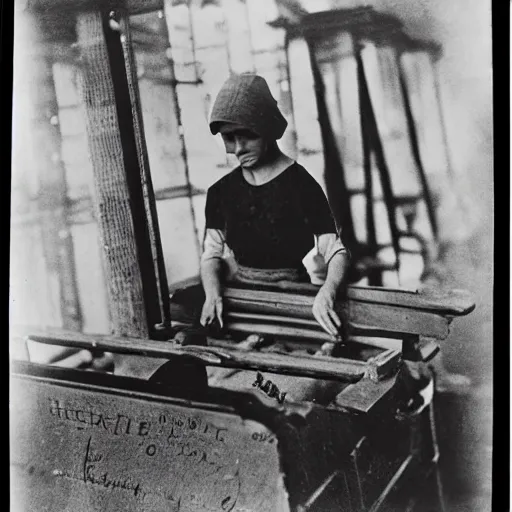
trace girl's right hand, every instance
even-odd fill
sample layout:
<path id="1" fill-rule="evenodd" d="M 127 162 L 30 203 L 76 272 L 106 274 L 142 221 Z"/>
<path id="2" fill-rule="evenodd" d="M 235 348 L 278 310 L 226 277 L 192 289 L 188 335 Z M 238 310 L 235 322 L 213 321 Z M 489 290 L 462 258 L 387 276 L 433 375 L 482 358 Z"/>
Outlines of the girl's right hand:
<path id="1" fill-rule="evenodd" d="M 223 327 L 223 321 L 222 317 L 223 311 L 223 301 L 221 296 L 213 296 L 211 297 L 207 297 L 203 306 L 201 316 L 200 323 L 204 326 L 210 325 L 217 319 L 221 328 Z"/>

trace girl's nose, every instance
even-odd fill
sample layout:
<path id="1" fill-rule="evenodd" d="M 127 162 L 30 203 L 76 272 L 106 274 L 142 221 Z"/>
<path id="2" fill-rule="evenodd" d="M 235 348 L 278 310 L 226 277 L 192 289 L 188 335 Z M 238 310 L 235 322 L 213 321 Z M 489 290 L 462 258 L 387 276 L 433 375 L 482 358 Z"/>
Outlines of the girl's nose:
<path id="1" fill-rule="evenodd" d="M 241 137 L 236 137 L 235 140 L 235 154 L 239 154 L 239 153 L 243 152 L 243 151 L 245 147 L 245 140 Z"/>

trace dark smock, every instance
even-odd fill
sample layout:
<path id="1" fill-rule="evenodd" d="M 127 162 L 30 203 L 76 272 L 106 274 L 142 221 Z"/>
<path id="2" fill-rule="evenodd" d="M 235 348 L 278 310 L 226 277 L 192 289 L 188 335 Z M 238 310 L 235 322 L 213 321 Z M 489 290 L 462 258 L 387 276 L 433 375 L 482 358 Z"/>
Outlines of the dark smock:
<path id="1" fill-rule="evenodd" d="M 244 177 L 240 166 L 218 181 L 208 189 L 205 212 L 207 229 L 219 229 L 225 233 L 226 242 L 233 252 L 236 260 L 240 265 L 259 269 L 303 268 L 302 259 L 314 246 L 314 234 L 337 233 L 327 200 L 321 187 L 311 175 L 300 164 L 294 163 L 283 172 L 267 183 L 257 186 L 251 185 Z"/>

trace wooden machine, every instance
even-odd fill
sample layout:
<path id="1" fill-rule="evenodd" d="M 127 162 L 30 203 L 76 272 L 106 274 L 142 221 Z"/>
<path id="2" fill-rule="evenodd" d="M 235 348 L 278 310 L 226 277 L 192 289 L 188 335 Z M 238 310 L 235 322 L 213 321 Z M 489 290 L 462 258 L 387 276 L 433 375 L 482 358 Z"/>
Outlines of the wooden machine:
<path id="1" fill-rule="evenodd" d="M 166 341 L 60 333 L 29 333 L 27 340 L 93 350 L 168 359 L 148 380 L 24 362 L 13 363 L 11 418 L 13 498 L 21 510 L 202 511 L 406 510 L 418 496 L 425 480 L 432 482 L 437 510 L 442 510 L 442 491 L 437 473 L 438 453 L 435 430 L 432 380 L 424 371 L 411 380 L 407 365 L 421 367 L 439 350 L 436 341 L 446 338 L 451 318 L 469 313 L 475 307 L 465 292 L 453 292 L 445 295 L 374 288 L 349 287 L 347 300 L 338 306 L 349 332 L 344 344 L 332 345 L 312 322 L 308 320 L 312 290 L 226 288 L 226 331 L 207 336 L 192 325 L 202 303 L 200 286 L 189 285 L 175 292 L 170 303 L 177 331 L 173 339 Z"/>
<path id="2" fill-rule="evenodd" d="M 15 511 L 97 512 L 269 512 L 410 510 L 415 501 L 436 511 L 443 510 L 433 407 L 434 383 L 428 364 L 448 335 L 451 319 L 471 313 L 475 303 L 464 291 L 422 292 L 386 288 L 349 286 L 336 306 L 345 326 L 341 342 L 334 345 L 317 325 L 310 310 L 316 287 L 287 284 L 249 288 L 232 284 L 225 289 L 226 329 L 208 332 L 198 327 L 198 316 L 203 300 L 201 287 L 196 281 L 175 285 L 169 296 L 144 135 L 128 15 L 168 8 L 168 1 L 35 0 L 27 2 L 32 26 L 25 32 L 35 39 L 24 48 L 34 53 L 24 63 L 35 77 L 30 94 L 36 109 L 52 112 L 53 101 L 46 83 L 52 65 L 48 57 L 56 49 L 69 60 L 80 53 L 81 90 L 95 190 L 94 204 L 101 241 L 113 331 L 111 336 L 81 333 L 77 322 L 68 322 L 63 331 L 19 328 L 11 343 L 60 346 L 67 355 L 86 348 L 93 356 L 114 353 L 115 369 L 65 368 L 52 358 L 44 364 L 14 358 L 11 365 L 10 418 L 11 506 Z M 52 149 L 59 144 L 56 123 L 36 132 L 47 152 L 39 158 L 47 179 L 59 178 Z M 50 248 L 64 247 L 65 221 L 54 216 L 46 222 L 53 238 Z M 147 376 L 118 371 L 126 360 L 132 371 L 141 361 L 152 369 Z M 60 16 L 66 22 L 57 35 L 50 22 Z M 431 483 L 434 492 L 419 494 L 422 483 Z M 77 311 L 65 294 L 63 311 Z M 72 275 L 61 265 L 62 283 Z"/>

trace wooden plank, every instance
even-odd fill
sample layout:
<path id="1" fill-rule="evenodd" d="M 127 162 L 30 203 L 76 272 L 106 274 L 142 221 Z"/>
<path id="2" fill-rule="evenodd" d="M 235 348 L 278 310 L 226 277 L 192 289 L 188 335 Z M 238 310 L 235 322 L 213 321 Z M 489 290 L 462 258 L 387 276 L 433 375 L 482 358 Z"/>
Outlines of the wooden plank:
<path id="1" fill-rule="evenodd" d="M 100 13 L 88 13 L 79 15 L 77 22 L 78 40 L 87 70 L 83 75 L 82 93 L 85 107 L 89 145 L 94 172 L 96 191 L 94 198 L 103 250 L 113 324 L 117 333 L 135 336 L 148 336 L 148 331 L 141 273 L 137 263 L 138 259 L 130 201 L 123 158 L 123 150 L 117 116 L 114 89 L 108 66 L 109 58 L 106 47 L 102 19 Z"/>
<path id="2" fill-rule="evenodd" d="M 275 433 L 252 413 L 243 417 L 230 408 L 214 404 L 168 398 L 144 392 L 131 391 L 98 385 L 81 385 L 57 380 L 16 375 L 12 382 L 14 397 L 10 417 L 11 446 L 10 455 L 12 486 L 11 503 L 17 511 L 40 510 L 87 512 L 140 512 L 171 511 L 194 512 L 198 510 L 225 512 L 231 510 L 290 511 L 280 466 L 279 444 Z"/>
<path id="3" fill-rule="evenodd" d="M 365 334 L 375 336 L 382 335 L 386 337 L 399 337 L 405 335 L 420 335 L 433 338 L 444 339 L 448 336 L 451 317 L 446 317 L 432 311 L 415 309 L 377 303 L 369 303 L 350 300 L 344 305 L 339 302 L 336 306 L 337 312 L 348 322 L 350 332 L 355 335 Z M 312 310 L 312 305 L 307 304 L 307 298 L 292 296 L 292 301 L 299 304 L 291 304 L 280 302 L 262 302 L 234 299 L 226 299 L 226 315 L 231 311 L 258 313 L 262 315 L 280 315 L 315 320 Z M 175 321 L 186 323 L 198 323 L 200 314 L 200 305 L 180 304 L 171 300 L 171 318 Z M 246 329 L 244 325 L 234 325 L 230 323 L 227 328 Z M 283 301 L 283 297 L 278 298 Z"/>
<path id="4" fill-rule="evenodd" d="M 348 317 L 351 328 L 358 329 L 364 331 L 368 329 L 372 329 L 376 332 L 380 330 L 391 332 L 426 336 L 438 339 L 446 339 L 449 333 L 449 326 L 451 322 L 451 318 L 447 318 L 438 314 L 425 311 L 421 311 L 393 306 L 389 306 L 382 304 L 370 304 L 354 301 L 348 302 Z"/>
<path id="5" fill-rule="evenodd" d="M 233 349 L 191 345 L 181 346 L 168 342 L 156 342 L 152 340 L 96 335 L 84 335 L 72 332 L 66 333 L 59 332 L 52 334 L 46 332 L 39 334 L 35 333 L 28 335 L 29 339 L 37 342 L 110 352 L 156 358 L 188 357 L 212 366 L 220 366 L 230 368 L 253 369 L 283 374 L 340 380 L 346 382 L 354 382 L 361 378 L 369 367 L 365 362 L 338 358 L 328 358 L 324 357 L 310 358 L 299 357 L 287 354 L 250 352 Z"/>
<path id="6" fill-rule="evenodd" d="M 304 318 L 297 318 L 275 315 L 265 315 L 234 311 L 226 311 L 226 321 L 235 321 L 257 322 L 255 323 L 262 322 L 271 323 L 279 325 L 287 325 L 293 327 L 317 330 L 321 330 L 320 325 L 315 320 Z"/>
<path id="7" fill-rule="evenodd" d="M 336 406 L 346 409 L 358 412 L 367 413 L 381 401 L 395 385 L 396 377 L 394 376 L 378 382 L 373 381 L 368 378 L 362 379 L 358 382 L 345 387 L 336 397 L 335 402 Z"/>
<path id="8" fill-rule="evenodd" d="M 105 10 L 119 8 L 124 8 L 131 14 L 138 14 L 163 9 L 164 5 L 164 0 L 26 0 L 26 5 L 27 9 L 37 12 L 62 11 L 71 11 L 75 13 L 93 10 Z"/>
<path id="9" fill-rule="evenodd" d="M 396 289 L 385 287 L 378 287 L 350 285 L 347 289 L 347 298 L 352 300 L 400 306 L 418 309 L 435 310 L 443 314 L 456 316 L 469 314 L 475 307 L 474 297 L 469 291 L 459 289 L 443 290 L 424 290 Z M 279 283 L 269 284 L 256 288 L 243 288 L 238 285 L 232 285 L 226 288 L 225 297 L 243 298 L 245 300 L 267 300 L 273 301 L 278 297 L 274 295 L 267 295 L 266 292 L 279 293 L 283 291 L 293 294 L 305 294 L 313 297 L 318 291 L 319 287 L 308 283 L 293 283 L 284 281 Z M 197 276 L 186 280 L 172 284 L 170 288 L 171 293 L 196 285 L 200 285 L 200 278 Z M 313 301 L 294 297 L 289 300 L 296 304 L 311 305 Z"/>
<path id="10" fill-rule="evenodd" d="M 382 287 L 347 286 L 347 299 L 374 303 L 396 305 L 402 307 L 437 311 L 441 314 L 452 315 L 464 315 L 469 313 L 474 309 L 475 305 L 472 294 L 465 290 L 450 290 L 436 291 L 432 290 L 424 291 L 393 289 Z M 268 286 L 268 290 L 252 289 L 245 289 L 231 286 L 226 288 L 224 293 L 225 297 L 240 298 L 250 300 L 264 300 L 297 304 L 312 305 L 314 296 L 318 291 L 318 287 L 308 283 L 289 283 L 284 281 L 272 286 L 289 293 L 285 295 L 278 291 L 272 291 L 272 287 Z M 285 300 L 279 300 L 282 296 Z"/>
<path id="11" fill-rule="evenodd" d="M 225 323 L 226 329 L 230 332 L 238 332 L 250 334 L 258 334 L 274 336 L 279 339 L 300 339 L 321 342 L 332 342 L 333 338 L 323 330 L 319 329 L 313 329 L 303 328 L 291 325 L 279 325 L 274 322 L 254 321 L 245 321 L 241 319 L 237 321 L 231 319 L 227 315 Z"/>

